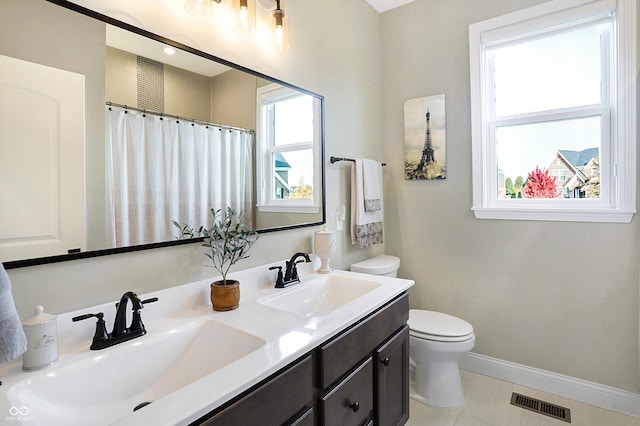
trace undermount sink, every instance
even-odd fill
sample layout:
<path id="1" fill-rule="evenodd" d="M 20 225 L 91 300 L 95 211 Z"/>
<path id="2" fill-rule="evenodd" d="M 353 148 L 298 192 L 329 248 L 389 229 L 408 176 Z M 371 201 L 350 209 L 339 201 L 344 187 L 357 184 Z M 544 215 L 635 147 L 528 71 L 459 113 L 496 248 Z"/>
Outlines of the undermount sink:
<path id="1" fill-rule="evenodd" d="M 36 424 L 57 425 L 81 424 L 86 425 L 102 425 L 111 423 L 132 413 L 134 409 L 151 403 L 209 374 L 262 347 L 266 343 L 263 339 L 225 325 L 209 320 L 200 320 L 163 332 L 151 331 L 146 336 L 105 350 L 93 352 L 91 357 L 69 365 L 55 366 L 39 374 L 34 375 L 11 387 L 8 392 L 9 398 L 14 406 L 28 408 L 28 418 Z"/>
<path id="2" fill-rule="evenodd" d="M 326 315 L 347 304 L 359 298 L 382 285 L 377 282 L 330 275 L 325 277 L 318 278 L 308 282 L 299 284 L 295 287 L 279 290 L 283 293 L 261 298 L 258 302 L 266 306 L 305 317 L 320 317 Z"/>

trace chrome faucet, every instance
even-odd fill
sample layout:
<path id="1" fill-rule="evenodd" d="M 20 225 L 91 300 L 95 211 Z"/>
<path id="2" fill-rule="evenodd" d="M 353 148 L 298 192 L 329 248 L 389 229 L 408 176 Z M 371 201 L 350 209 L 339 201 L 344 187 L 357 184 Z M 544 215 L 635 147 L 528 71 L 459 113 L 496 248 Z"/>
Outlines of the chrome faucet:
<path id="1" fill-rule="evenodd" d="M 275 287 L 278 288 L 284 288 L 289 286 L 300 282 L 296 264 L 305 262 L 310 263 L 311 261 L 309 255 L 305 253 L 301 252 L 297 252 L 292 256 L 290 260 L 286 262 L 284 277 L 282 274 L 282 266 L 275 266 L 268 269 L 278 269 L 279 271 L 278 276 Z M 304 258 L 304 260 L 296 260 L 300 257 Z"/>
<path id="2" fill-rule="evenodd" d="M 144 304 L 158 301 L 157 297 L 144 300 L 140 300 L 136 293 L 130 291 L 123 294 L 119 303 L 115 304 L 117 309 L 113 329 L 111 333 L 107 333 L 104 318 L 104 314 L 102 312 L 95 314 L 91 313 L 82 315 L 72 318 L 72 322 L 76 322 L 94 317 L 98 319 L 96 323 L 96 329 L 90 349 L 95 350 L 103 349 L 144 335 L 146 334 L 146 330 L 142 321 L 140 311 L 144 306 Z M 126 311 L 129 300 L 131 303 L 133 312 L 130 327 L 126 326 Z"/>

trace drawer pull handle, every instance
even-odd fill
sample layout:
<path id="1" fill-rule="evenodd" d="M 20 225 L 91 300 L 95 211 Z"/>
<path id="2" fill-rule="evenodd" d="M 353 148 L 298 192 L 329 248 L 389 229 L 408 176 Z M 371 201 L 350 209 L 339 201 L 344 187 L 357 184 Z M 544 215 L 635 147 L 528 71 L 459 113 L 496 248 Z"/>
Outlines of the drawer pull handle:
<path id="1" fill-rule="evenodd" d="M 358 412 L 360 406 L 359 402 L 355 402 L 349 405 L 349 406 L 353 411 L 354 412 Z"/>
<path id="2" fill-rule="evenodd" d="M 385 365 L 383 366 L 388 366 L 390 362 L 390 361 L 389 357 L 385 357 L 382 361 L 382 363 Z"/>

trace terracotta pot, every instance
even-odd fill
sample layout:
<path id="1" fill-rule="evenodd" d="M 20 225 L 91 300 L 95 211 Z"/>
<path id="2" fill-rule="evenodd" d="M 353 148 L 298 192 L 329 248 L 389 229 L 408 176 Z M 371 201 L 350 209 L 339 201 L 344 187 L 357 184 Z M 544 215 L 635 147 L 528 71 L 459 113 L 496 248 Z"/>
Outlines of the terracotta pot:
<path id="1" fill-rule="evenodd" d="M 222 285 L 223 281 L 217 281 L 210 284 L 210 298 L 214 311 L 227 311 L 235 309 L 239 307 L 240 294 L 239 281 L 233 280 L 227 280 L 227 285 Z"/>

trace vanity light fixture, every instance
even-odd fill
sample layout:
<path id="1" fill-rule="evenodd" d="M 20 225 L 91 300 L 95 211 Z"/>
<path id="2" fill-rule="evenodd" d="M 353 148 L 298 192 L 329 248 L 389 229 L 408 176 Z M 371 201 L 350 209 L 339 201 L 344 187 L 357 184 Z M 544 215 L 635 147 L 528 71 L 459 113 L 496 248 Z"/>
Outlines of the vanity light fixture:
<path id="1" fill-rule="evenodd" d="M 273 16 L 275 20 L 275 34 L 274 45 L 277 50 L 281 51 L 285 49 L 289 48 L 289 38 L 288 19 L 286 19 L 286 15 L 284 10 L 280 6 L 280 0 L 275 0 L 276 4 L 276 8 L 273 12 Z"/>
<path id="2" fill-rule="evenodd" d="M 289 36 L 289 26 L 288 19 L 285 12 L 281 7 L 281 0 L 232 0 L 234 17 L 233 31 L 245 34 L 255 31 L 257 24 L 267 30 L 264 40 L 267 41 L 271 48 L 278 51 L 282 51 L 290 47 Z M 210 15 L 213 11 L 213 2 L 220 4 L 223 0 L 186 0 L 184 6 L 186 11 L 190 14 L 196 16 L 205 16 Z M 271 9 L 267 4 L 271 1 L 275 1 L 275 9 Z M 261 18 L 257 18 L 258 12 Z M 260 7 L 256 6 L 259 1 Z M 261 10 L 260 14 L 257 8 Z"/>
<path id="3" fill-rule="evenodd" d="M 211 14 L 213 10 L 213 2 L 220 3 L 222 0 L 185 0 L 185 10 L 190 14 L 194 16 L 207 16 Z"/>

